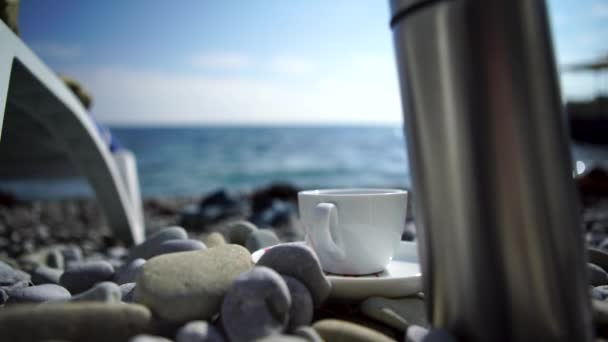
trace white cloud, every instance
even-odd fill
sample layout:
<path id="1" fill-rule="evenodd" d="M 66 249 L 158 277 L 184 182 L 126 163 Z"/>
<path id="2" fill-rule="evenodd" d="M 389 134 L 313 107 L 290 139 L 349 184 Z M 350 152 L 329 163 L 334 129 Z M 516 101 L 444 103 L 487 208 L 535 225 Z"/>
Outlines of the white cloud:
<path id="1" fill-rule="evenodd" d="M 248 57 L 242 54 L 226 52 L 206 52 L 191 56 L 191 61 L 194 66 L 212 69 L 241 69 L 248 66 L 250 62 Z"/>
<path id="2" fill-rule="evenodd" d="M 290 56 L 281 56 L 274 58 L 271 64 L 271 69 L 278 73 L 290 75 L 302 75 L 312 73 L 315 69 L 315 65 L 310 61 L 302 58 Z"/>
<path id="3" fill-rule="evenodd" d="M 51 58 L 66 60 L 70 60 L 81 56 L 82 52 L 81 48 L 77 46 L 68 46 L 53 42 L 35 42 L 30 45 L 35 52 L 40 55 Z"/>
<path id="4" fill-rule="evenodd" d="M 182 75 L 148 70 L 138 71 L 117 67 L 106 67 L 93 70 L 70 70 L 70 74 L 82 81 L 84 86 L 91 90 L 94 97 L 93 112 L 102 121 L 113 123 L 207 123 L 225 124 L 250 123 L 266 124 L 323 123 L 376 123 L 399 122 L 401 118 L 400 102 L 397 84 L 397 77 L 391 59 L 353 58 L 347 61 L 337 70 L 327 73 L 323 79 L 293 81 L 236 77 L 213 78 L 199 75 Z"/>

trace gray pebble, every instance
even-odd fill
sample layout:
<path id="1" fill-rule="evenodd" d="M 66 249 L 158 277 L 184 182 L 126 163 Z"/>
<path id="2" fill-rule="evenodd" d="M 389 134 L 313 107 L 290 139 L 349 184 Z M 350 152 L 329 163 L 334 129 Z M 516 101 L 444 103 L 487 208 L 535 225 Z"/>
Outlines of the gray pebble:
<path id="1" fill-rule="evenodd" d="M 300 326 L 294 331 L 294 335 L 300 336 L 301 337 L 310 342 L 323 342 L 323 340 L 320 336 L 316 331 L 315 329 L 309 326 Z"/>
<path id="2" fill-rule="evenodd" d="M 63 273 L 63 270 L 61 270 L 42 265 L 36 268 L 32 273 L 32 281 L 35 285 L 48 284 L 59 284 L 60 278 Z"/>
<path id="3" fill-rule="evenodd" d="M 4 262 L 0 261 L 0 286 L 10 286 L 21 281 L 30 281 L 30 275 L 25 272 L 13 268 Z"/>
<path id="4" fill-rule="evenodd" d="M 120 285 L 128 283 L 134 282 L 141 269 L 146 262 L 146 260 L 139 258 L 134 260 L 125 266 L 117 270 L 114 279 L 116 283 Z"/>
<path id="5" fill-rule="evenodd" d="M 7 293 L 9 297 L 7 302 L 8 304 L 17 303 L 37 303 L 51 301 L 58 301 L 69 300 L 71 296 L 70 292 L 65 288 L 55 284 L 44 284 L 35 286 L 13 289 L 8 291 Z"/>
<path id="6" fill-rule="evenodd" d="M 291 299 L 287 285 L 278 273 L 266 267 L 255 267 L 255 268 L 238 276 L 225 297 L 221 309 L 221 316 L 222 322 L 230 341 L 249 341 L 282 332 L 286 326 L 291 303 Z"/>
<path id="7" fill-rule="evenodd" d="M 589 280 L 591 285 L 595 287 L 598 286 L 604 285 L 608 285 L 608 274 L 605 270 L 595 264 L 589 263 L 588 264 Z"/>
<path id="8" fill-rule="evenodd" d="M 166 241 L 160 244 L 151 252 L 150 257 L 151 258 L 155 256 L 171 253 L 180 252 L 193 251 L 206 249 L 206 245 L 202 242 L 197 240 L 184 239 L 186 240 L 174 240 Z"/>
<path id="9" fill-rule="evenodd" d="M 221 342 L 225 341 L 220 332 L 216 328 L 205 321 L 193 321 L 188 323 L 179 329 L 176 335 L 175 342 Z"/>
<path id="10" fill-rule="evenodd" d="M 119 246 L 115 246 L 110 248 L 106 251 L 106 255 L 111 259 L 121 260 L 127 257 L 129 251 L 125 247 Z"/>
<path id="11" fill-rule="evenodd" d="M 249 235 L 245 244 L 246 248 L 252 253 L 262 248 L 268 247 L 279 244 L 280 240 L 274 231 L 267 229 L 260 229 L 253 232 Z"/>
<path id="12" fill-rule="evenodd" d="M 134 295 L 135 291 L 136 283 L 127 283 L 119 286 L 119 287 L 121 291 L 121 298 L 123 302 L 131 303 L 134 302 Z"/>
<path id="13" fill-rule="evenodd" d="M 405 342 L 423 342 L 425 338 L 428 334 L 429 330 L 423 327 L 415 325 L 412 325 L 407 328 Z"/>
<path id="14" fill-rule="evenodd" d="M 246 246 L 247 239 L 251 233 L 258 230 L 256 225 L 248 221 L 239 221 L 229 224 L 226 229 L 226 234 L 228 238 L 229 243 L 238 244 L 242 246 Z"/>
<path id="15" fill-rule="evenodd" d="M 63 254 L 64 263 L 66 267 L 70 265 L 70 263 L 75 263 L 83 261 L 83 255 L 82 250 L 79 246 L 75 245 L 70 245 L 68 246 L 64 246 L 61 250 L 62 256 Z"/>
<path id="16" fill-rule="evenodd" d="M 171 240 L 184 240 L 188 238 L 187 232 L 182 227 L 172 226 L 163 229 L 151 235 L 142 243 L 132 248 L 126 260 L 127 263 L 138 258 L 148 259 L 153 256 L 155 251 L 161 243 Z"/>
<path id="17" fill-rule="evenodd" d="M 140 334 L 140 335 L 135 336 L 128 340 L 128 342 L 170 342 L 172 341 L 168 339 L 163 337 L 151 335 L 144 334 Z"/>
<path id="18" fill-rule="evenodd" d="M 114 277 L 114 269 L 112 265 L 104 261 L 94 261 L 92 262 L 84 262 L 73 264 L 63 273 L 60 279 L 60 284 L 69 290 L 71 293 L 76 294 L 87 290 L 97 283 L 110 280 Z"/>
<path id="19" fill-rule="evenodd" d="M 93 288 L 72 297 L 71 301 L 79 302 L 84 301 L 88 302 L 92 301 L 99 302 L 120 302 L 122 297 L 122 293 L 120 287 L 116 284 L 112 282 L 107 281 L 96 284 Z"/>
<path id="20" fill-rule="evenodd" d="M 289 318 L 286 330 L 288 332 L 293 332 L 297 327 L 309 325 L 312 321 L 313 316 L 314 306 L 310 292 L 305 285 L 295 278 L 288 276 L 282 276 L 289 290 L 292 301 L 289 313 Z"/>
<path id="21" fill-rule="evenodd" d="M 331 289 L 331 285 L 323 272 L 318 258 L 311 248 L 300 243 L 287 243 L 272 248 L 265 253 L 260 259 L 257 264 L 261 266 L 266 266 L 271 268 L 283 275 L 291 276 L 299 280 L 307 287 L 311 294 L 316 307 L 319 307 L 329 295 Z"/>

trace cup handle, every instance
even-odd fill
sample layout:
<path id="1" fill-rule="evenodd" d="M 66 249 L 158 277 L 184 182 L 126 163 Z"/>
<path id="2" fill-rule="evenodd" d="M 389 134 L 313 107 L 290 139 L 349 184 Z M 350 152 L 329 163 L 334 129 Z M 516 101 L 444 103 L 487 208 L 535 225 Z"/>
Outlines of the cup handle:
<path id="1" fill-rule="evenodd" d="M 337 229 L 338 221 L 337 209 L 335 205 L 331 203 L 320 203 L 315 208 L 313 218 L 314 216 L 314 225 L 313 229 L 310 229 L 310 236 L 314 245 L 319 246 L 321 250 L 327 251 L 329 255 L 336 259 L 345 259 L 345 252 L 340 246 L 342 241 L 339 229 Z"/>

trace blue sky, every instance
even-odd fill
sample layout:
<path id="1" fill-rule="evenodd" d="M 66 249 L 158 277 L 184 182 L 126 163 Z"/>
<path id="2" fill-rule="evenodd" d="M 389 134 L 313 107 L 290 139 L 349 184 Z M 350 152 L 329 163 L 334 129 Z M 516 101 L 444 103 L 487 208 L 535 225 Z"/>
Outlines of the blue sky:
<path id="1" fill-rule="evenodd" d="M 20 25 L 22 38 L 55 70 L 78 78 L 94 95 L 93 115 L 102 121 L 115 124 L 138 123 L 258 123 L 397 123 L 401 121 L 401 109 L 392 46 L 387 2 L 380 0 L 328 0 L 169 1 L 21 0 Z M 588 60 L 608 50 L 608 0 L 550 0 L 549 4 L 560 64 Z M 564 75 L 562 87 L 567 97 L 585 97 L 592 93 L 589 75 Z"/>

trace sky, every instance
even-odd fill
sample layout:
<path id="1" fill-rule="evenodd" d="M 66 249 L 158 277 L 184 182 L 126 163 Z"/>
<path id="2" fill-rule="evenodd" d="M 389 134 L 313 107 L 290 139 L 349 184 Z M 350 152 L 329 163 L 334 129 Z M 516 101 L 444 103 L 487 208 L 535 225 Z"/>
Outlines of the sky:
<path id="1" fill-rule="evenodd" d="M 91 112 L 99 121 L 115 125 L 146 124 L 358 124 L 392 124 L 401 122 L 401 108 L 389 21 L 388 0 L 181 0 L 177 1 L 141 0 L 54 0 L 21 0 L 20 21 L 21 37 L 53 70 L 76 78 L 93 94 L 94 102 Z M 589 60 L 608 50 L 608 0 L 548 0 L 559 64 L 565 64 Z M 562 75 L 562 89 L 566 98 L 585 98 L 594 94 L 592 76 Z"/>

